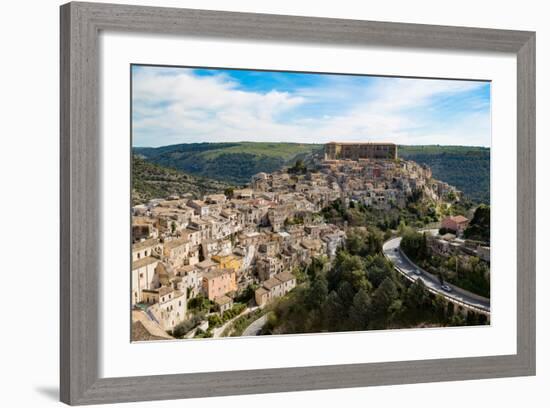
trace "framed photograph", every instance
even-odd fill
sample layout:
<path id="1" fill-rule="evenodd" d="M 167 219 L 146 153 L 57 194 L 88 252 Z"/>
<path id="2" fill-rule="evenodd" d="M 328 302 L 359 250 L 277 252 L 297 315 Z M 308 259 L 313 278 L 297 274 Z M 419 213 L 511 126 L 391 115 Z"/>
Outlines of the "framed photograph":
<path id="1" fill-rule="evenodd" d="M 535 34 L 530 32 L 88 3 L 69 3 L 61 7 L 61 401 L 72 405 L 231 395 L 531 375 L 535 375 Z"/>

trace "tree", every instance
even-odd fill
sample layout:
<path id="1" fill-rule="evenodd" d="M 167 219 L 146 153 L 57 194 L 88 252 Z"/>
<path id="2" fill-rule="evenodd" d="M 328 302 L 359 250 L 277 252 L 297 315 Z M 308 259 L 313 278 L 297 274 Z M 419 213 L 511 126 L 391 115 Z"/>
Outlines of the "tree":
<path id="1" fill-rule="evenodd" d="M 326 301 L 323 306 L 323 313 L 325 320 L 325 327 L 329 330 L 334 330 L 340 328 L 347 319 L 347 309 L 345 305 L 336 291 L 331 291 L 328 296 Z"/>
<path id="2" fill-rule="evenodd" d="M 464 232 L 464 236 L 469 239 L 482 241 L 486 242 L 490 242 L 490 206 L 482 204 L 475 209 L 474 215 L 468 226 Z"/>
<path id="3" fill-rule="evenodd" d="M 313 280 L 318 276 L 322 274 L 325 268 L 326 260 L 326 259 L 319 257 L 313 257 L 311 262 L 307 269 L 307 272 L 311 280 Z"/>
<path id="4" fill-rule="evenodd" d="M 382 282 L 387 278 L 394 279 L 394 269 L 388 263 L 385 258 L 381 255 L 376 255 L 368 258 L 368 264 L 366 265 L 367 277 L 374 287 L 379 287 Z"/>
<path id="5" fill-rule="evenodd" d="M 308 276 L 306 272 L 303 268 L 297 266 L 293 268 L 292 273 L 296 278 L 298 284 L 303 283 L 308 280 Z"/>
<path id="6" fill-rule="evenodd" d="M 373 255 L 381 253 L 383 244 L 383 238 L 381 232 L 375 229 L 369 231 L 367 240 L 366 255 Z"/>
<path id="7" fill-rule="evenodd" d="M 336 290 L 340 300 L 345 308 L 347 309 L 350 307 L 355 294 L 354 290 L 350 283 L 346 281 L 341 281 L 343 282 L 340 282 Z"/>
<path id="8" fill-rule="evenodd" d="M 388 310 L 389 306 L 397 299 L 398 295 L 397 288 L 394 282 L 389 278 L 385 278 L 383 282 L 380 285 L 375 291 L 372 297 L 372 302 L 374 311 L 377 316 L 381 318 L 385 318 L 385 315 Z"/>
<path id="9" fill-rule="evenodd" d="M 288 173 L 293 174 L 304 174 L 307 172 L 307 168 L 304 163 L 302 159 L 298 159 L 293 166 L 288 169 Z"/>
<path id="10" fill-rule="evenodd" d="M 346 248 L 350 254 L 355 255 L 361 255 L 365 252 L 366 248 L 366 244 L 367 238 L 368 233 L 364 230 L 356 228 L 351 228 L 347 234 L 346 243 Z"/>
<path id="11" fill-rule="evenodd" d="M 407 289 L 405 301 L 407 306 L 415 309 L 419 309 L 427 305 L 430 300 L 429 293 L 422 279 L 418 279 Z"/>
<path id="12" fill-rule="evenodd" d="M 371 314 L 371 303 L 372 301 L 370 296 L 365 290 L 361 290 L 354 296 L 352 304 L 350 308 L 350 321 L 353 328 L 357 330 L 366 329 L 370 320 Z"/>
<path id="13" fill-rule="evenodd" d="M 363 260 L 360 256 L 350 255 L 347 251 L 343 250 L 337 253 L 334 265 L 327 273 L 327 279 L 331 290 L 337 287 L 341 281 L 347 281 L 352 284 L 355 275 L 351 273 L 354 271 L 365 271 L 365 264 Z"/>
<path id="14" fill-rule="evenodd" d="M 249 284 L 246 288 L 235 297 L 234 301 L 237 302 L 245 304 L 249 302 L 253 299 L 254 299 L 255 291 L 257 289 L 258 285 L 253 284 Z"/>
<path id="15" fill-rule="evenodd" d="M 208 317 L 209 327 L 217 327 L 222 325 L 223 323 L 223 321 L 221 317 L 217 314 L 213 314 Z"/>
<path id="16" fill-rule="evenodd" d="M 228 198 L 230 199 L 233 198 L 234 193 L 234 189 L 233 187 L 229 187 L 224 190 L 224 195 Z"/>
<path id="17" fill-rule="evenodd" d="M 313 281 L 313 282 L 307 293 L 305 301 L 307 307 L 311 310 L 320 309 L 327 298 L 328 294 L 328 287 L 326 279 L 322 277 L 319 277 Z"/>
<path id="18" fill-rule="evenodd" d="M 367 218 L 366 216 L 360 209 L 356 208 L 349 208 L 345 213 L 344 217 L 350 226 L 365 226 L 367 223 Z"/>
<path id="19" fill-rule="evenodd" d="M 393 319 L 394 317 L 399 315 L 402 312 L 403 308 L 403 302 L 401 299 L 397 299 L 392 302 L 388 308 L 389 319 Z"/>
<path id="20" fill-rule="evenodd" d="M 429 252 L 427 246 L 427 239 L 426 235 L 415 231 L 410 229 L 407 229 L 404 234 L 400 244 L 402 249 L 408 257 L 416 261 L 425 260 L 428 256 Z"/>

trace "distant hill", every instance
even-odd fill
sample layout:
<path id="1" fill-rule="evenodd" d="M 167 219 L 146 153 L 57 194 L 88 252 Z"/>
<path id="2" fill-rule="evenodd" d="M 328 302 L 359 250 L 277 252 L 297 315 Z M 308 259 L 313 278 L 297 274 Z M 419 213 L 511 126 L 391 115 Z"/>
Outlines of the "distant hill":
<path id="1" fill-rule="evenodd" d="M 134 153 L 145 158 L 149 161 L 162 166 L 176 169 L 189 174 L 206 177 L 238 185 L 249 183 L 251 176 L 259 172 L 273 172 L 284 166 L 294 164 L 297 159 L 304 159 L 307 164 L 313 155 L 323 153 L 323 144 L 270 143 L 256 142 L 237 142 L 235 143 L 199 143 L 172 145 L 155 148 L 134 147 Z M 434 178 L 447 182 L 462 191 L 471 199 L 476 202 L 489 204 L 490 172 L 490 149 L 480 147 L 427 145 L 425 146 L 399 146 L 398 155 L 403 158 L 425 164 L 432 168 Z"/>
<path id="2" fill-rule="evenodd" d="M 490 204 L 490 149 L 482 147 L 426 145 L 427 146 L 399 146 L 398 151 L 399 157 L 419 163 L 428 165 L 432 169 L 433 177 L 446 182 L 454 186 L 466 194 L 466 196 L 475 202 Z"/>
<path id="3" fill-rule="evenodd" d="M 153 198 L 164 198 L 170 195 L 175 194 L 182 196 L 189 195 L 194 198 L 198 198 L 205 194 L 222 192 L 231 185 L 222 181 L 210 179 L 203 177 L 186 174 L 176 170 L 157 165 L 135 155 L 132 156 L 132 201 L 133 205 L 143 203 Z"/>
<path id="4" fill-rule="evenodd" d="M 322 152 L 323 145 L 311 144 L 281 143 L 238 142 L 236 143 L 202 143 L 173 145 L 156 148 L 134 148 L 134 153 L 143 156 L 148 160 L 159 165 L 172 168 L 189 173 L 217 179 L 236 184 L 245 184 L 250 182 L 251 176 L 260 172 L 273 172 L 286 165 L 294 164 L 297 159 L 304 159 L 314 152 Z"/>

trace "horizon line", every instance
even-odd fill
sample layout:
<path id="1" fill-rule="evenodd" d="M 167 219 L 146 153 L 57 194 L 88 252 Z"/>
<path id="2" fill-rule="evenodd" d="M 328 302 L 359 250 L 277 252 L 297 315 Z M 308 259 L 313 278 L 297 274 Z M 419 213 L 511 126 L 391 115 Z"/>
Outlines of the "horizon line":
<path id="1" fill-rule="evenodd" d="M 239 141 L 233 141 L 211 142 L 207 141 L 187 142 L 175 143 L 171 144 L 154 146 L 138 145 L 131 145 L 131 148 L 157 148 L 182 145 L 203 144 L 241 144 L 245 143 L 268 144 L 285 144 L 308 145 L 326 145 L 332 143 L 362 143 L 393 144 L 397 146 L 430 146 L 453 147 L 473 147 L 489 149 L 492 147 L 490 146 L 481 145 L 449 144 L 401 144 L 389 141 L 383 142 L 373 142 L 351 141 L 348 140 L 344 141 L 336 141 L 332 140 L 328 142 L 320 143 L 295 142 L 283 141 L 270 142 L 268 141 L 252 141 L 243 140 Z"/>

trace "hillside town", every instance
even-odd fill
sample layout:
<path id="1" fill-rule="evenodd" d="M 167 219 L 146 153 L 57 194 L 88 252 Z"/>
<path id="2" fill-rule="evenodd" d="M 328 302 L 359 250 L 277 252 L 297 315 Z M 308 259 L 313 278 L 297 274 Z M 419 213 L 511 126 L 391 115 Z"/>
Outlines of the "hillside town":
<path id="1" fill-rule="evenodd" d="M 309 265 L 314 258 L 325 257 L 330 262 L 346 240 L 346 226 L 328 223 L 319 212 L 338 199 L 347 204 L 354 202 L 376 209 L 404 208 L 411 197 L 418 196 L 437 202 L 459 199 L 461 193 L 446 183 L 434 179 L 429 167 L 398 158 L 396 145 L 389 143 L 328 143 L 323 157 L 314 158 L 312 168 L 285 168 L 272 173 L 254 174 L 248 186 L 201 197 L 172 196 L 156 198 L 132 207 L 132 262 L 131 273 L 132 341 L 171 339 L 174 329 L 192 318 L 194 313 L 189 306 L 195 298 L 209 302 L 214 308 L 207 313 L 222 316 L 234 308 L 235 299 L 247 291 L 254 291 L 247 308 L 262 308 L 293 290 L 300 283 L 294 272 Z M 445 225 L 450 232 L 454 227 L 456 235 L 431 242 L 435 250 L 445 253 L 451 251 L 466 222 L 460 218 L 452 218 Z M 192 337 L 199 326 L 203 332 L 209 323 L 206 319 L 198 323 L 187 337 Z"/>

